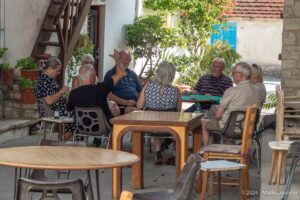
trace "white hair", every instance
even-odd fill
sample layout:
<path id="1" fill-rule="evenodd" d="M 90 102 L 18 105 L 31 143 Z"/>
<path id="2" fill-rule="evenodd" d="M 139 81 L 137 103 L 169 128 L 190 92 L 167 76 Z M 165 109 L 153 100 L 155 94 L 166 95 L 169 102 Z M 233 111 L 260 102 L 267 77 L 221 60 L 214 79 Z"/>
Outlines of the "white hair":
<path id="1" fill-rule="evenodd" d="M 247 79 L 247 80 L 251 77 L 252 71 L 251 66 L 246 62 L 240 62 L 236 64 L 234 68 L 235 68 L 236 71 L 242 73 Z"/>
<path id="2" fill-rule="evenodd" d="M 82 56 L 81 60 L 81 64 L 84 64 L 86 62 L 84 61 L 91 60 L 94 62 L 94 60 L 93 55 L 89 54 L 86 54 Z"/>
<path id="3" fill-rule="evenodd" d="M 158 66 L 156 71 L 156 75 L 152 78 L 153 81 L 159 83 L 163 85 L 172 85 L 172 83 L 175 77 L 176 69 L 174 65 L 173 64 L 166 61 L 162 61 Z"/>
<path id="4" fill-rule="evenodd" d="M 92 75 L 94 75 L 95 77 L 96 74 L 94 69 L 92 65 L 91 64 L 87 64 L 83 66 L 82 65 L 83 69 L 82 68 L 81 72 L 78 76 L 81 81 L 85 81 L 86 80 Z"/>
<path id="5" fill-rule="evenodd" d="M 214 62 L 217 62 L 222 64 L 225 70 L 226 66 L 226 63 L 224 58 L 221 58 L 218 57 L 214 58 L 211 64 L 212 66 Z"/>

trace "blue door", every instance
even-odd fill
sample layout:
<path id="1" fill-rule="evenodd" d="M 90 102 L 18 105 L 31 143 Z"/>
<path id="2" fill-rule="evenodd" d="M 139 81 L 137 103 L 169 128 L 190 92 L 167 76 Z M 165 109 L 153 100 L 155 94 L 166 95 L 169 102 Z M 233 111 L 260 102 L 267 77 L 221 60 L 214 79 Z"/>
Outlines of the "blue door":
<path id="1" fill-rule="evenodd" d="M 237 27 L 237 23 L 235 22 L 228 22 L 230 23 L 226 23 L 219 25 L 214 25 L 214 28 L 219 32 L 217 33 L 213 33 L 211 37 L 211 44 L 214 44 L 216 40 L 226 41 L 235 51 L 236 49 L 236 43 Z"/>

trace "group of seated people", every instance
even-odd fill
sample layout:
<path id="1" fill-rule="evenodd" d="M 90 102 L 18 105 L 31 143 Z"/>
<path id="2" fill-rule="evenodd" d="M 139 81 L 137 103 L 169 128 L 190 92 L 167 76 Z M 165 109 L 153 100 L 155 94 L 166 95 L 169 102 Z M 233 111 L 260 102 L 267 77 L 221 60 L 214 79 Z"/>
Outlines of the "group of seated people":
<path id="1" fill-rule="evenodd" d="M 129 51 L 124 50 L 120 51 L 114 50 L 112 57 L 115 61 L 115 66 L 110 70 L 106 74 L 103 82 L 99 82 L 94 67 L 94 58 L 90 55 L 83 56 L 78 75 L 73 78 L 71 90 L 68 99 L 63 95 L 70 91 L 67 86 L 60 87 L 56 80 L 61 71 L 61 62 L 57 57 L 52 57 L 45 61 L 34 89 L 35 94 L 38 100 L 38 108 L 40 108 L 43 100 L 54 111 L 59 111 L 60 116 L 72 116 L 72 112 L 75 107 L 101 107 L 108 121 L 113 117 L 136 110 L 175 111 L 181 111 L 181 95 L 179 89 L 172 85 L 175 77 L 176 69 L 172 63 L 162 61 L 158 66 L 154 77 L 142 86 L 136 73 L 128 67 L 131 61 L 131 55 Z M 256 104 L 259 108 L 264 101 L 266 96 L 266 91 L 262 82 L 262 69 L 256 65 L 251 66 L 244 62 L 237 63 L 232 69 L 232 80 L 223 73 L 226 66 L 224 59 L 216 58 L 212 62 L 212 66 L 211 73 L 200 78 L 192 93 L 219 96 L 223 96 L 219 106 L 213 106 L 212 112 L 213 114 L 210 119 L 202 119 L 203 129 L 203 141 L 206 146 L 208 139 L 208 130 L 217 130 L 222 128 L 226 122 L 231 111 L 238 109 L 246 109 L 248 106 Z M 162 164 L 161 148 L 164 142 L 158 137 L 154 137 L 155 147 L 156 151 L 155 156 L 155 164 Z M 72 124 L 66 128 L 66 132 L 72 133 L 76 127 Z M 201 105 L 203 109 L 209 109 L 211 105 Z M 195 111 L 195 107 L 190 107 L 187 112 Z M 233 88 L 233 82 L 237 85 Z"/>

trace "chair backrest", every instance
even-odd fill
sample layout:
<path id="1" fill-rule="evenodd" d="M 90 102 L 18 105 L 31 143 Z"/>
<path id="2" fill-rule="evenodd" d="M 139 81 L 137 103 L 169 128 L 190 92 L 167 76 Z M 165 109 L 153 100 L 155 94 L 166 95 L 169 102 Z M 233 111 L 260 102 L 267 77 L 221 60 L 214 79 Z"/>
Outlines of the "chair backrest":
<path id="1" fill-rule="evenodd" d="M 248 162 L 250 158 L 250 154 L 251 150 L 250 148 L 252 143 L 252 137 L 255 123 L 257 111 L 257 106 L 253 105 L 255 106 L 248 107 L 246 113 L 243 129 L 242 139 L 241 150 L 241 154 L 242 158 L 241 163 L 244 164 Z"/>
<path id="2" fill-rule="evenodd" d="M 200 162 L 204 162 L 205 160 L 198 154 L 191 154 L 188 158 L 183 168 L 173 189 L 173 194 L 174 200 L 188 200 L 193 199 L 194 191 L 194 186 L 196 178 L 197 178 L 196 175 L 200 168 Z"/>
<path id="3" fill-rule="evenodd" d="M 75 107 L 75 118 L 76 130 L 79 134 L 95 136 L 107 135 L 111 132 L 111 128 L 107 121 L 102 109 L 100 107 L 86 108 L 79 107 Z"/>
<path id="4" fill-rule="evenodd" d="M 38 98 L 37 101 L 38 109 L 40 118 L 41 117 L 52 117 L 54 116 L 54 112 L 51 108 L 45 101 L 43 98 Z"/>
<path id="5" fill-rule="evenodd" d="M 40 142 L 40 146 L 64 146 L 85 147 L 88 145 L 84 142 L 74 141 L 58 141 L 42 139 Z M 47 178 L 43 169 L 33 169 L 31 172 L 30 177 L 31 179 L 40 180 L 47 180 Z"/>
<path id="6" fill-rule="evenodd" d="M 240 139 L 242 138 L 243 128 L 246 112 L 247 111 L 231 111 L 228 119 L 223 129 L 222 135 L 223 135 L 231 139 Z"/>
<path id="7" fill-rule="evenodd" d="M 46 200 L 58 200 L 60 199 L 57 194 L 59 190 L 69 191 L 72 195 L 72 200 L 85 200 L 85 196 L 82 179 L 81 181 L 80 179 L 75 180 L 59 181 L 51 182 L 39 181 L 22 178 L 18 179 L 17 190 L 16 200 L 29 200 L 29 192 L 33 190 L 37 190 L 42 191 L 41 197 L 35 199 Z M 51 191 L 50 193 L 48 192 Z"/>
<path id="8" fill-rule="evenodd" d="M 289 149 L 289 156 L 299 158 L 300 160 L 300 141 L 296 141 L 292 143 L 291 142 Z"/>

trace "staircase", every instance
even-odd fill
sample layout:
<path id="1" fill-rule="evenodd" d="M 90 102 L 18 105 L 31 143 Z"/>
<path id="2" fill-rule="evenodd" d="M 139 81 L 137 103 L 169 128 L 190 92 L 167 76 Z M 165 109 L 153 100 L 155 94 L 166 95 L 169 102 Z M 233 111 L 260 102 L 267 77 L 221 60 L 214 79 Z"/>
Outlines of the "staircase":
<path id="1" fill-rule="evenodd" d="M 51 0 L 48 8 L 41 28 L 34 46 L 31 56 L 39 59 L 43 58 L 43 54 L 47 51 L 48 48 L 56 48 L 57 55 L 61 60 L 63 65 L 61 70 L 64 71 L 65 67 L 72 56 L 72 53 L 74 49 L 79 36 L 86 17 L 89 11 L 92 1 L 93 0 Z M 64 76 L 60 77 L 60 81 L 64 80 L 63 77 Z M 63 75 L 65 73 L 60 73 Z"/>

